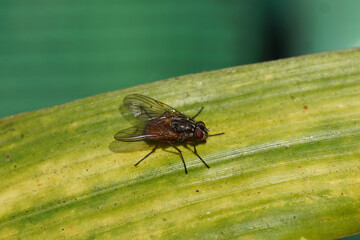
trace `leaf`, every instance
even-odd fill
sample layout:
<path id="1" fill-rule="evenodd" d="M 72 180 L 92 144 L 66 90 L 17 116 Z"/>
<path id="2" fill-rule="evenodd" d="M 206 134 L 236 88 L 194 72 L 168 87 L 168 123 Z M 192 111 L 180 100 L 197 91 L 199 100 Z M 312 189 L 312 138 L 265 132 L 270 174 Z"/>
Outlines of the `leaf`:
<path id="1" fill-rule="evenodd" d="M 179 77 L 95 96 L 53 107 L 0 119 L 0 238 L 41 239 L 71 238 L 76 239 L 231 239 L 332 239 L 360 232 L 360 50 L 355 49 L 305 56 Z M 185 175 L 181 160 L 174 150 L 164 146 L 135 168 L 135 163 L 151 151 L 153 146 L 143 143 L 124 143 L 113 141 L 115 132 L 130 126 L 118 110 L 123 98 L 130 93 L 144 94 L 166 103 L 187 114 L 193 115 L 204 105 L 204 110 L 197 119 L 204 121 L 212 133 L 226 132 L 224 135 L 209 138 L 206 144 L 198 146 L 198 152 L 211 167 L 207 169 L 199 159 L 184 146 L 180 146 L 190 173 Z"/>

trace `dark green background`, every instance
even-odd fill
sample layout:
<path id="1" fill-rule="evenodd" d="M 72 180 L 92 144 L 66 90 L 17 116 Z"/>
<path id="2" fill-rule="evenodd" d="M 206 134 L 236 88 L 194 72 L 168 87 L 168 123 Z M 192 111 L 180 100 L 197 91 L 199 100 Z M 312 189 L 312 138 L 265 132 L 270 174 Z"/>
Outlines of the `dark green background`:
<path id="1" fill-rule="evenodd" d="M 188 1 L 124 1 L 120 0 L 108 1 L 69 1 L 53 1 L 43 0 L 19 1 L 1 0 L 0 5 L 0 117 L 50 106 L 105 92 L 181 75 L 310 53 L 355 47 L 360 45 L 360 1 L 349 0 L 261 1 L 210 0 Z"/>

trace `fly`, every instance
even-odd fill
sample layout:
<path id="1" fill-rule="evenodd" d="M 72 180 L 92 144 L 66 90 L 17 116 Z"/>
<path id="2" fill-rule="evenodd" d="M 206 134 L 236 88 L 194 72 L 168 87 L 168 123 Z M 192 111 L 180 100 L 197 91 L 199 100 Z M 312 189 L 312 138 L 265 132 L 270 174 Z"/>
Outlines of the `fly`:
<path id="1" fill-rule="evenodd" d="M 123 105 L 128 113 L 137 120 L 137 124 L 126 129 L 120 131 L 115 134 L 114 137 L 117 141 L 129 142 L 144 141 L 156 143 L 155 147 L 148 154 L 135 164 L 136 166 L 152 154 L 158 147 L 160 143 L 168 144 L 178 151 L 184 166 L 186 175 L 187 173 L 187 168 L 181 150 L 176 145 L 176 143 L 182 143 L 192 144 L 194 148 L 194 153 L 203 163 L 208 168 L 210 168 L 197 152 L 196 147 L 196 143 L 205 143 L 207 138 L 211 136 L 215 136 L 225 134 L 221 133 L 210 135 L 208 134 L 209 130 L 205 126 L 204 122 L 193 120 L 203 111 L 203 106 L 192 118 L 185 115 L 164 103 L 140 94 L 132 94 L 126 96 L 123 101 Z"/>

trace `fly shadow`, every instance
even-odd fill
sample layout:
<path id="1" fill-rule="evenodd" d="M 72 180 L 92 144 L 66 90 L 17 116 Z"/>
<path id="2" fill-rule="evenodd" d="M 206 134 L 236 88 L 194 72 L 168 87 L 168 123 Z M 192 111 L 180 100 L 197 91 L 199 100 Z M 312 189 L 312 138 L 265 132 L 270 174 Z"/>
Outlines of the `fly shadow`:
<path id="1" fill-rule="evenodd" d="M 174 145 L 172 146 L 166 143 L 154 143 L 146 141 L 136 142 L 128 142 L 112 141 L 109 145 L 109 150 L 116 153 L 125 153 L 136 152 L 140 150 L 153 148 L 151 151 L 140 160 L 136 162 L 135 166 L 136 166 L 144 160 L 148 158 L 151 154 L 155 152 L 155 150 L 160 148 L 163 151 L 174 154 L 180 156 L 185 168 L 185 173 L 187 173 L 187 170 L 185 162 L 182 153 L 182 151 Z M 175 145 L 178 146 L 183 146 L 187 149 L 195 154 L 204 164 L 207 168 L 211 167 L 200 157 L 195 147 L 193 151 L 186 143 L 181 142 Z M 169 148 L 174 149 L 178 151 L 171 150 L 167 149 Z M 203 144 L 204 143 L 199 143 L 195 145 Z"/>
<path id="2" fill-rule="evenodd" d="M 174 154 L 179 155 L 179 152 L 172 150 L 167 149 L 169 148 L 174 149 L 172 146 L 167 143 L 155 143 L 143 141 L 135 142 L 122 142 L 114 140 L 108 146 L 109 150 L 115 153 L 126 153 L 137 152 L 146 149 L 151 149 L 151 147 L 156 147 L 156 149 L 160 149 L 163 151 Z M 176 144 L 176 146 L 182 146 L 192 152 L 195 152 L 185 143 L 178 143 L 180 144 Z M 205 143 L 200 143 L 196 145 L 204 144 Z"/>

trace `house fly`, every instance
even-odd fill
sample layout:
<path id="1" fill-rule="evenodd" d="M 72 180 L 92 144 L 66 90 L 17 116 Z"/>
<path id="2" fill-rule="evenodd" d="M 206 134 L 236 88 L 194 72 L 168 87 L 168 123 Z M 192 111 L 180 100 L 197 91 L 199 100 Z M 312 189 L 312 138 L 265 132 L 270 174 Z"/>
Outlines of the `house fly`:
<path id="1" fill-rule="evenodd" d="M 192 144 L 194 148 L 194 153 L 203 163 L 208 168 L 209 168 L 208 164 L 203 160 L 197 152 L 196 147 L 196 143 L 205 143 L 207 138 L 211 136 L 215 136 L 225 134 L 221 133 L 210 135 L 208 134 L 209 130 L 205 126 L 204 122 L 194 120 L 202 111 L 205 108 L 203 107 L 192 117 L 187 116 L 166 104 L 146 96 L 139 94 L 132 94 L 126 96 L 123 101 L 123 106 L 127 114 L 136 119 L 136 123 L 135 125 L 120 131 L 115 134 L 114 137 L 117 141 L 129 142 L 144 141 L 156 143 L 154 149 L 134 165 L 136 166 L 152 154 L 158 147 L 160 143 L 167 144 L 176 149 L 180 156 L 184 166 L 185 172 L 187 175 L 187 168 L 181 150 L 175 145 L 178 143 Z"/>

